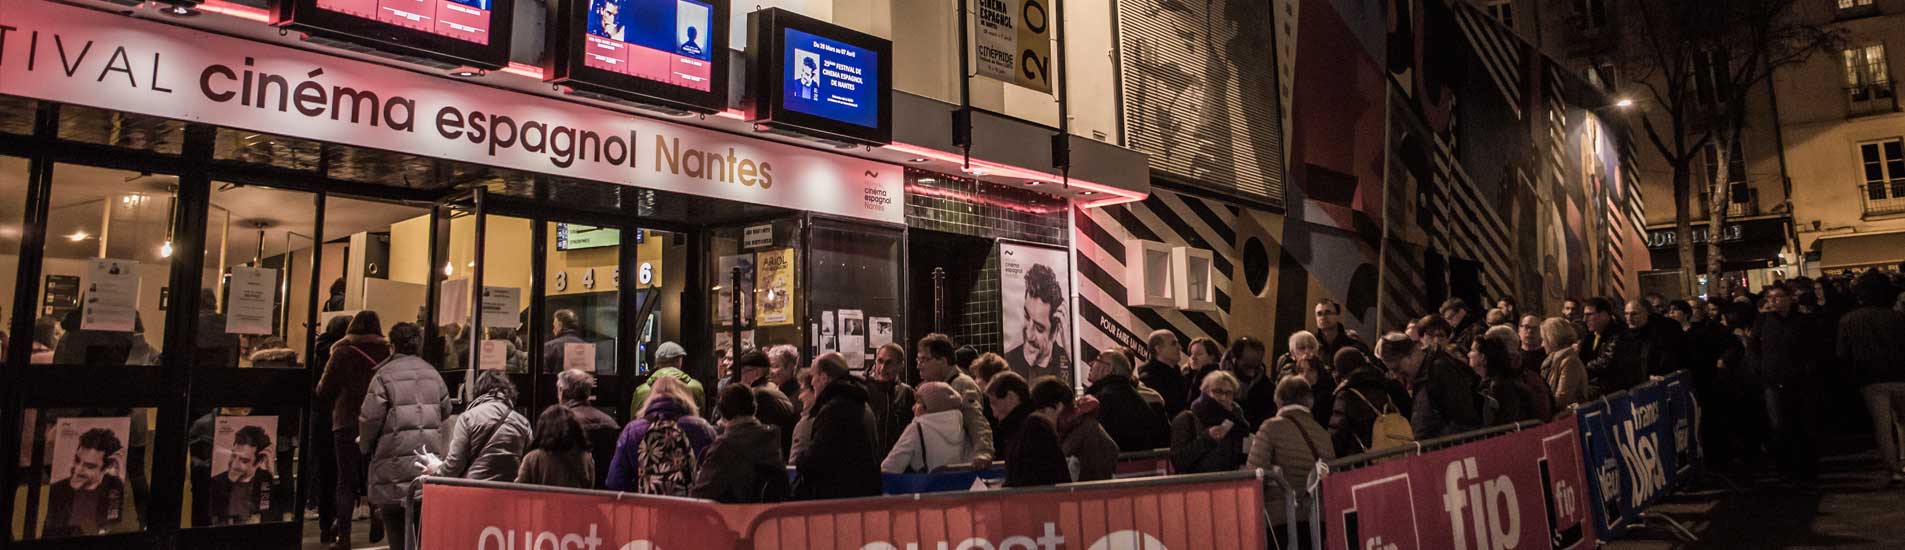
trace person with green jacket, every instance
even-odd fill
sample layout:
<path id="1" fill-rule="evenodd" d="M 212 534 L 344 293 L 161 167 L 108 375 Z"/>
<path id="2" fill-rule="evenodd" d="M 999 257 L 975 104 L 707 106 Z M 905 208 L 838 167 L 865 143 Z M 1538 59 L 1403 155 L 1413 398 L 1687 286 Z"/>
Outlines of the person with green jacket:
<path id="1" fill-rule="evenodd" d="M 655 363 L 657 368 L 643 384 L 636 389 L 628 411 L 639 411 L 641 405 L 645 403 L 654 381 L 662 377 L 675 378 L 683 383 L 695 401 L 697 408 L 705 410 L 707 403 L 703 386 L 699 381 L 681 369 L 686 355 L 685 349 L 677 343 L 671 341 L 662 343 L 657 349 Z"/>

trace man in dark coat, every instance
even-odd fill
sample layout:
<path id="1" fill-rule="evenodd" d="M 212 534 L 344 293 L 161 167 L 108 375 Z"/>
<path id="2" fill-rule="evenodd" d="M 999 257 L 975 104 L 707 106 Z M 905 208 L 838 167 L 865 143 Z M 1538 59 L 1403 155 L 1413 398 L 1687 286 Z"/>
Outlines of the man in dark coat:
<path id="1" fill-rule="evenodd" d="M 1237 377 L 1241 385 L 1237 401 L 1252 426 L 1259 426 L 1265 421 L 1276 416 L 1277 406 L 1274 399 L 1274 392 L 1277 381 L 1267 370 L 1264 363 L 1267 351 L 1263 342 L 1253 337 L 1246 336 L 1237 338 L 1227 351 L 1221 363 L 1223 368 Z"/>
<path id="2" fill-rule="evenodd" d="M 1646 380 L 1645 366 L 1636 354 L 1637 350 L 1628 331 L 1618 322 L 1612 301 L 1605 298 L 1597 297 L 1588 300 L 1584 312 L 1585 323 L 1590 332 L 1588 337 L 1580 342 L 1581 350 L 1580 356 L 1589 376 L 1589 397 L 1594 398 L 1610 395 L 1639 385 Z"/>
<path id="3" fill-rule="evenodd" d="M 721 433 L 708 450 L 688 496 L 730 504 L 784 501 L 790 489 L 785 471 L 786 463 L 779 447 L 778 428 L 761 423 L 755 416 L 756 401 L 752 390 L 738 383 L 720 389 L 717 406 L 721 410 Z"/>
<path id="4" fill-rule="evenodd" d="M 1089 374 L 1092 383 L 1085 392 L 1097 399 L 1102 405 L 1099 416 L 1100 423 L 1120 448 L 1136 451 L 1169 447 L 1169 429 L 1165 418 L 1144 399 L 1131 375 L 1129 357 L 1121 347 L 1101 352 L 1092 362 Z"/>
<path id="5" fill-rule="evenodd" d="M 1473 369 L 1456 361 L 1446 353 L 1433 346 L 1425 346 L 1399 333 L 1393 333 L 1383 338 L 1381 356 L 1390 369 L 1406 381 L 1413 401 L 1411 424 L 1418 441 L 1464 432 L 1483 427 L 1483 413 L 1478 392 L 1479 378 Z"/>
<path id="6" fill-rule="evenodd" d="M 557 393 L 564 407 L 569 408 L 580 424 L 584 435 L 590 445 L 595 470 L 593 479 L 599 484 L 606 480 L 622 427 L 613 417 L 593 406 L 592 400 L 597 381 L 593 374 L 579 369 L 565 369 L 557 376 Z M 632 414 L 640 415 L 640 411 L 632 411 Z"/>
<path id="7" fill-rule="evenodd" d="M 882 493 L 880 459 L 874 455 L 875 443 L 865 421 L 869 414 L 867 392 L 849 373 L 845 358 L 837 352 L 829 352 L 815 359 L 810 371 L 814 387 L 821 388 L 812 411 L 813 437 L 793 458 L 792 464 L 797 470 L 792 496 L 798 500 L 809 500 L 876 496 Z"/>
<path id="8" fill-rule="evenodd" d="M 865 384 L 876 421 L 877 449 L 880 456 L 887 455 L 900 437 L 901 433 L 912 423 L 916 398 L 914 388 L 903 381 L 907 358 L 903 347 L 897 343 L 886 343 L 875 352 L 875 364 Z"/>
<path id="9" fill-rule="evenodd" d="M 790 397 L 781 390 L 770 378 L 771 361 L 762 350 L 750 350 L 735 361 L 734 367 L 738 373 L 738 382 L 752 389 L 756 400 L 755 417 L 762 423 L 775 428 L 781 439 L 781 451 L 784 456 L 791 447 L 794 429 L 799 420 L 799 413 Z"/>
<path id="10" fill-rule="evenodd" d="M 1441 315 L 1451 327 L 1449 344 L 1457 349 L 1466 351 L 1470 348 L 1474 340 L 1479 337 L 1485 328 L 1479 315 L 1475 315 L 1468 303 L 1460 298 L 1450 298 L 1444 302 L 1439 310 Z"/>
<path id="11" fill-rule="evenodd" d="M 1630 300 L 1626 305 L 1624 313 L 1632 335 L 1631 343 L 1636 346 L 1635 353 L 1648 376 L 1665 376 L 1685 366 L 1685 337 L 1679 323 L 1658 314 L 1646 300 Z"/>
<path id="12" fill-rule="evenodd" d="M 1151 333 L 1148 339 L 1147 346 L 1150 353 L 1150 360 L 1138 370 L 1138 378 L 1145 385 L 1161 394 L 1165 401 L 1165 410 L 1167 417 L 1173 418 L 1188 407 L 1186 399 L 1191 393 L 1189 387 L 1202 382 L 1187 379 L 1180 365 L 1183 361 L 1183 349 L 1175 333 L 1164 328 Z"/>
<path id="13" fill-rule="evenodd" d="M 1324 298 L 1315 303 L 1314 312 L 1316 327 L 1314 334 L 1321 345 L 1321 357 L 1333 359 L 1338 351 L 1347 347 L 1352 347 L 1368 353 L 1368 345 L 1364 342 L 1352 331 L 1342 324 L 1342 308 L 1341 304 L 1329 298 Z"/>
<path id="14" fill-rule="evenodd" d="M 573 344 L 583 344 L 589 342 L 582 336 L 580 321 L 575 312 L 568 309 L 559 309 L 553 315 L 553 328 L 556 334 L 543 344 L 543 351 L 545 368 L 563 368 L 565 361 L 566 346 Z"/>
<path id="15" fill-rule="evenodd" d="M 1771 424 L 1776 460 L 1781 474 L 1789 481 L 1804 483 L 1816 478 L 1818 449 L 1815 435 L 1821 387 L 1816 361 L 1823 351 L 1814 329 L 1815 318 L 1795 311 L 1791 291 L 1783 286 L 1776 286 L 1763 293 L 1769 309 L 1759 315 L 1746 345 L 1746 359 L 1749 365 L 1763 379 L 1767 414 Z"/>
<path id="16" fill-rule="evenodd" d="M 1905 423 L 1905 385 L 1905 314 L 1891 308 L 1900 292 L 1878 272 L 1868 272 L 1858 278 L 1855 289 L 1859 307 L 1843 317 L 1838 328 L 1837 343 L 1838 356 L 1850 362 L 1855 381 L 1861 386 L 1861 391 L 1873 418 L 1875 439 L 1880 451 L 1881 470 L 1889 476 L 1889 484 L 1895 486 L 1905 482 L 1905 443 L 1892 426 Z"/>

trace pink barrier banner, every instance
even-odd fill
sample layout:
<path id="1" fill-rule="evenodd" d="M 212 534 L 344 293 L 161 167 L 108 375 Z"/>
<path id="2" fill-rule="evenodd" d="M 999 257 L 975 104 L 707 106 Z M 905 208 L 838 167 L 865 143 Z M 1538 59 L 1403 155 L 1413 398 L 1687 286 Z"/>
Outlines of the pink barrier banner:
<path id="1" fill-rule="evenodd" d="M 653 497 L 631 497 L 599 492 L 593 494 L 426 483 L 421 510 L 421 549 L 494 550 L 647 550 L 664 548 L 670 550 L 730 550 L 741 546 L 720 505 L 711 502 Z"/>
<path id="2" fill-rule="evenodd" d="M 1339 473 L 1327 473 L 1321 478 L 1322 508 L 1328 550 L 1421 550 L 1425 549 L 1494 550 L 1586 549 L 1595 547 L 1596 533 L 1592 527 L 1576 421 L 1571 416 L 1540 426 L 1416 456 L 1406 456 Z"/>
<path id="3" fill-rule="evenodd" d="M 494 483 L 435 480 L 424 485 L 419 542 L 427 550 L 737 550 L 745 548 L 799 550 L 951 550 L 1167 549 L 1260 550 L 1266 546 L 1261 479 L 1239 472 L 1157 480 L 1137 480 L 1029 490 L 987 491 L 753 505 L 725 505 L 704 501 L 599 492 L 558 490 Z"/>
<path id="4" fill-rule="evenodd" d="M 749 530 L 754 550 L 873 550 L 988 549 L 1038 550 L 1085 549 L 1095 550 L 1140 549 L 1258 550 L 1266 547 L 1261 480 L 1253 477 L 1235 477 L 1213 481 L 1139 485 L 1016 493 L 977 492 L 948 497 L 943 493 L 917 499 L 898 497 L 815 502 L 778 505 L 764 512 Z"/>

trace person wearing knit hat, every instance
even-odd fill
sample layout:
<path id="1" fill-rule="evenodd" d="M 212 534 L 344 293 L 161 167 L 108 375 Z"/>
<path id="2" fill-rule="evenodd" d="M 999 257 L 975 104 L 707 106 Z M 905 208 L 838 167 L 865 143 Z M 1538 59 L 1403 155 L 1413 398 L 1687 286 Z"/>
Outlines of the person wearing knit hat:
<path id="1" fill-rule="evenodd" d="M 972 462 L 973 444 L 967 439 L 962 417 L 963 397 L 946 382 L 927 382 L 916 390 L 915 418 L 902 434 L 881 465 L 882 473 L 930 472 L 951 465 L 962 465 Z"/>

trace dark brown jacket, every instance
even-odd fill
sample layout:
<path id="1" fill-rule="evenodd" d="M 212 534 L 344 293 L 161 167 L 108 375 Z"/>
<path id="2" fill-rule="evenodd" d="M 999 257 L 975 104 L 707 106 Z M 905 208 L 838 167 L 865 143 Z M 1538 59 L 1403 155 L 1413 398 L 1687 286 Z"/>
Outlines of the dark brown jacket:
<path id="1" fill-rule="evenodd" d="M 390 356 L 391 350 L 386 339 L 379 335 L 348 335 L 332 347 L 330 359 L 326 365 L 316 390 L 318 401 L 332 403 L 332 431 L 353 432 L 357 430 L 359 415 L 368 386 L 379 364 Z"/>
<path id="2" fill-rule="evenodd" d="M 549 452 L 539 449 L 528 452 L 522 461 L 514 482 L 519 483 L 582 489 L 594 489 L 594 460 L 590 453 L 582 449 L 574 449 L 564 452 Z"/>

